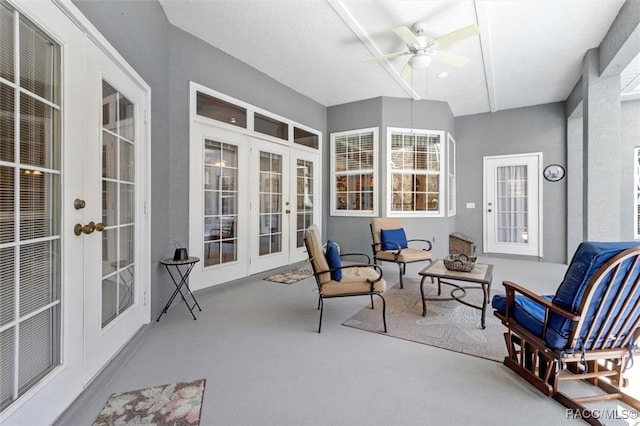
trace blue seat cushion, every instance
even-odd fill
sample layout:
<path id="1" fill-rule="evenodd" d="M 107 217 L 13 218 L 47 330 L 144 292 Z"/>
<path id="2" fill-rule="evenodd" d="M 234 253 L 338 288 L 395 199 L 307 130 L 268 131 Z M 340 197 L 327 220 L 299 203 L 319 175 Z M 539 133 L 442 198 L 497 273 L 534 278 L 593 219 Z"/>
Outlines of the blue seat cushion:
<path id="1" fill-rule="evenodd" d="M 391 243 L 395 243 L 399 244 L 400 248 L 407 248 L 408 244 L 406 234 L 403 228 L 397 229 L 381 229 L 381 236 L 382 250 L 398 250 L 398 246 L 395 244 L 389 244 Z"/>
<path id="2" fill-rule="evenodd" d="M 513 309 L 509 316 L 516 322 L 528 331 L 537 336 L 542 337 L 544 327 L 545 309 L 542 305 L 522 295 L 516 295 Z M 565 347 L 567 342 L 567 337 L 562 336 L 552 329 L 548 329 L 546 339 L 547 344 L 554 349 L 561 349 Z M 493 297 L 492 302 L 492 307 L 497 311 L 504 315 L 506 314 L 506 294 L 498 294 Z M 551 295 L 543 295 L 542 297 L 550 301 L 555 296 Z"/>
<path id="3" fill-rule="evenodd" d="M 333 241 L 329 240 L 326 245 L 326 250 L 325 255 L 328 265 L 330 269 L 341 268 L 341 261 L 339 249 L 337 244 Z M 337 281 L 341 281 L 342 277 L 342 269 L 337 269 L 332 271 L 331 272 L 331 279 Z"/>
<path id="4" fill-rule="evenodd" d="M 626 249 L 638 246 L 638 242 L 582 242 L 574 255 L 563 280 L 554 296 L 543 296 L 560 307 L 570 312 L 577 313 L 584 293 L 592 277 L 610 259 Z M 539 304 L 521 295 L 516 295 L 514 308 L 510 315 L 516 322 L 537 336 L 542 337 L 544 321 L 544 308 Z M 545 339 L 548 346 L 559 350 L 566 349 L 571 328 L 572 322 L 561 315 L 550 313 L 548 327 Z M 592 303 L 583 314 L 586 324 L 590 325 L 594 319 L 598 305 L 604 296 L 605 289 L 602 285 L 592 299 Z M 631 266 L 629 260 L 622 265 L 620 274 L 611 286 L 611 290 L 608 299 L 604 302 L 610 304 L 616 293 L 615 289 L 619 287 L 627 270 Z M 506 310 L 506 295 L 496 295 L 491 302 L 494 309 L 504 314 Z M 590 327 L 583 327 L 583 335 L 579 336 L 579 346 L 573 349 L 580 350 L 582 345 L 581 338 L 585 337 Z"/>

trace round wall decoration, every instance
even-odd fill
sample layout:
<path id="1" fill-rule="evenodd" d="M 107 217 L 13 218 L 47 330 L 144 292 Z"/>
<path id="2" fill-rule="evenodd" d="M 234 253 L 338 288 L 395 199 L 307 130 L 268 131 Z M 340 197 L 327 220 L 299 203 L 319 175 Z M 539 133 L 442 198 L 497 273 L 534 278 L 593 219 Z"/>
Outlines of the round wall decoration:
<path id="1" fill-rule="evenodd" d="M 546 180 L 553 182 L 559 181 L 564 178 L 565 174 L 565 169 L 561 166 L 557 164 L 551 164 L 545 168 L 543 173 Z"/>

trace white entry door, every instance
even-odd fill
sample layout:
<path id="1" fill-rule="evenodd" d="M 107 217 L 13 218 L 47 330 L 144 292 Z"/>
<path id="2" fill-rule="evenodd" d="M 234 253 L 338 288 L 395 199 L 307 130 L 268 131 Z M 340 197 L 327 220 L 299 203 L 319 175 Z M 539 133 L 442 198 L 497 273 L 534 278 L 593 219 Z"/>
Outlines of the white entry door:
<path id="1" fill-rule="evenodd" d="M 542 154 L 538 153 L 529 154 L 502 156 L 484 157 L 484 221 L 485 225 L 484 240 L 484 251 L 488 253 L 497 253 L 536 256 L 542 256 L 541 196 L 540 189 Z"/>
<path id="2" fill-rule="evenodd" d="M 89 381 L 109 360 L 149 319 L 147 276 L 148 254 L 145 207 L 145 182 L 147 129 L 143 120 L 146 108 L 146 91 L 87 38 L 86 43 L 86 143 L 84 149 L 84 197 L 85 201 L 83 231 L 79 237 L 84 239 L 84 265 L 91 266 L 84 269 L 85 297 L 85 337 L 84 341 L 85 367 L 85 381 Z"/>
<path id="3" fill-rule="evenodd" d="M 251 137 L 251 164 L 249 168 L 251 176 L 252 200 L 250 212 L 251 216 L 251 250 L 250 273 L 256 273 L 289 264 L 289 239 L 291 223 L 292 201 L 290 197 L 289 156 L 289 147 Z"/>

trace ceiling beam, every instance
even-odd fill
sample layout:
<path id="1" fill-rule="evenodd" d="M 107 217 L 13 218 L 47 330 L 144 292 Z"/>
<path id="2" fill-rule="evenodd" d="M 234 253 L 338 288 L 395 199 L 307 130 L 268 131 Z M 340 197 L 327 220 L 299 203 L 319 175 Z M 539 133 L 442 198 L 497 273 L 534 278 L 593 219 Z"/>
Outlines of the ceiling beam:
<path id="1" fill-rule="evenodd" d="M 380 56 L 384 55 L 375 42 L 370 38 L 368 34 L 349 10 L 343 1 L 339 0 L 325 0 L 334 10 L 356 36 L 366 49 L 370 52 L 372 56 Z M 386 58 L 379 62 L 387 72 L 401 88 L 415 100 L 421 100 L 421 98 L 408 82 L 401 78 L 400 74 L 391 64 Z"/>
<path id="2" fill-rule="evenodd" d="M 491 112 L 495 112 L 498 110 L 493 61 L 493 57 L 491 47 L 491 35 L 490 31 L 491 25 L 488 11 L 487 10 L 487 4 L 479 0 L 474 0 L 474 5 L 477 23 L 481 30 L 479 37 L 480 41 L 481 53 L 485 77 L 486 87 L 489 106 Z"/>

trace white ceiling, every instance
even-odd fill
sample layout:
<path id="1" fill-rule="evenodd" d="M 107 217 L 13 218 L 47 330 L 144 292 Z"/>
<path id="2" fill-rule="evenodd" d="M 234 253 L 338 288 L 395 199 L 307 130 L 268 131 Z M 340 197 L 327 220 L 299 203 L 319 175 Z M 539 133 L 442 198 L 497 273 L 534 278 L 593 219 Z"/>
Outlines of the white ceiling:
<path id="1" fill-rule="evenodd" d="M 160 0 L 170 23 L 196 36 L 287 86 L 325 106 L 329 106 L 381 96 L 442 100 L 448 102 L 455 116 L 507 109 L 566 100 L 581 75 L 583 57 L 587 50 L 598 46 L 625 0 L 484 0 L 430 1 L 248 0 Z M 404 50 L 407 46 L 391 31 L 395 26 L 410 26 L 417 21 L 427 22 L 427 39 L 433 39 L 467 25 L 478 24 L 481 34 L 441 49 L 468 57 L 471 61 L 461 69 L 434 61 L 426 72 L 416 72 L 406 81 L 398 77 L 408 57 L 402 56 L 387 61 L 363 63 L 363 59 L 376 55 Z M 443 70 L 451 75 L 444 80 L 435 76 Z"/>

